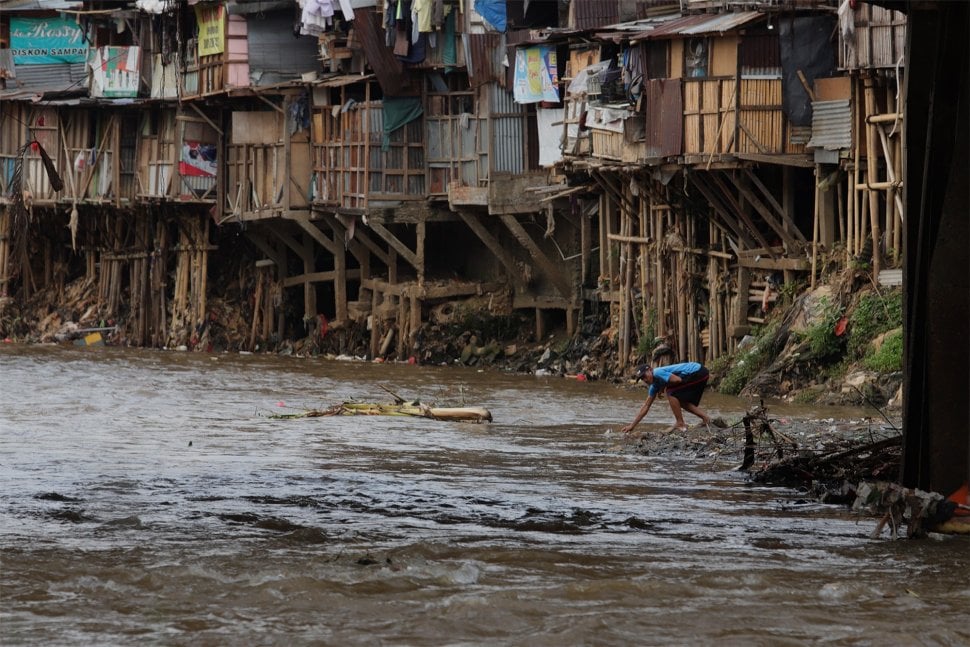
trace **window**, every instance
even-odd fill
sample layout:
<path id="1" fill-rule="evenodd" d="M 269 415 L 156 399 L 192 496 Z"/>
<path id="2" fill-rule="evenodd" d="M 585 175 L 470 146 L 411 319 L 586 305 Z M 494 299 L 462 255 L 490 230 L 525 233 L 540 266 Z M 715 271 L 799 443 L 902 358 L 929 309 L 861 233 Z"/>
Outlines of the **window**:
<path id="1" fill-rule="evenodd" d="M 685 42 L 684 54 L 685 58 L 684 64 L 685 74 L 686 77 L 707 77 L 709 66 L 709 41 L 705 38 L 691 38 Z"/>

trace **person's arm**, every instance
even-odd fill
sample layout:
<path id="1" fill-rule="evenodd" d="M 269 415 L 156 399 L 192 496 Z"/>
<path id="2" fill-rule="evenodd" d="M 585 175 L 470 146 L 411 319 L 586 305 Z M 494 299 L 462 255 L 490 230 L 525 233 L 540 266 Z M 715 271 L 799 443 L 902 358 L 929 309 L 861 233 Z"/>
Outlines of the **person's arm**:
<path id="1" fill-rule="evenodd" d="M 645 402 L 639 411 L 636 417 L 632 423 L 620 429 L 624 433 L 630 433 L 641 421 L 647 414 L 651 407 L 656 397 L 657 396 L 651 394 L 647 398 Z"/>

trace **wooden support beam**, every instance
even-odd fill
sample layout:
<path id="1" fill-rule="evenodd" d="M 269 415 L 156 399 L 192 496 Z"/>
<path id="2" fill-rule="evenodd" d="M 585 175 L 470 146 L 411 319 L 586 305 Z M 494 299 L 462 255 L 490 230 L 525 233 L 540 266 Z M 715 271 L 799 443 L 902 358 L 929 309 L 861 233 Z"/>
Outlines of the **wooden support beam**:
<path id="1" fill-rule="evenodd" d="M 262 94 L 257 93 L 253 96 L 262 101 L 267 105 L 281 114 L 285 115 L 286 113 L 284 108 L 275 104 L 275 103 L 263 96 Z M 194 108 L 196 107 L 192 104 L 190 104 Z"/>
<path id="2" fill-rule="evenodd" d="M 347 279 L 346 252 L 338 233 L 339 232 L 333 231 L 333 244 L 336 249 L 334 256 L 334 271 L 337 273 L 334 282 L 335 316 L 336 320 L 341 322 L 346 321 L 348 316 L 347 295 Z"/>
<path id="3" fill-rule="evenodd" d="M 370 250 L 360 241 L 355 228 L 355 234 L 353 238 L 348 239 L 347 235 L 348 231 L 340 221 L 332 214 L 323 214 L 323 219 L 331 228 L 344 242 L 345 246 L 357 260 L 362 268 L 369 268 L 364 274 L 369 274 L 370 260 Z"/>
<path id="4" fill-rule="evenodd" d="M 329 252 L 334 255 L 338 254 L 342 248 L 337 245 L 329 238 L 310 220 L 308 216 L 293 216 L 287 219 L 289 219 L 296 223 L 316 241 Z"/>
<path id="5" fill-rule="evenodd" d="M 329 271 L 313 272 L 287 277 L 283 282 L 284 288 L 309 283 L 319 283 L 336 281 L 340 273 L 335 270 Z M 360 269 L 350 269 L 345 271 L 345 277 L 356 279 L 360 278 Z"/>
<path id="6" fill-rule="evenodd" d="M 374 241 L 367 232 L 366 228 L 362 226 L 355 226 L 352 242 L 357 242 L 364 248 L 379 259 L 383 263 L 388 266 L 392 263 L 389 253 Z M 323 214 L 323 219 L 335 229 L 338 225 L 343 232 L 346 230 L 337 218 L 331 214 Z M 351 249 L 352 253 L 357 254 Z"/>
<path id="7" fill-rule="evenodd" d="M 282 231 L 276 227 L 270 227 L 272 234 L 298 255 L 301 259 L 305 261 L 313 259 L 313 252 L 312 245 L 298 240 L 292 236 L 288 232 Z"/>
<path id="8" fill-rule="evenodd" d="M 274 261 L 276 265 L 281 271 L 285 271 L 285 252 L 281 252 L 269 244 L 263 237 L 255 235 L 252 231 L 246 231 L 246 236 L 252 244 L 265 254 L 269 258 Z"/>
<path id="9" fill-rule="evenodd" d="M 761 192 L 766 199 L 769 205 L 772 207 L 792 233 L 803 243 L 808 241 L 798 228 L 790 216 L 790 211 L 786 210 L 780 205 L 772 194 L 752 170 L 745 168 L 744 172 L 753 185 Z"/>
<path id="10" fill-rule="evenodd" d="M 505 214 L 499 217 L 522 246 L 526 248 L 541 270 L 565 298 L 572 298 L 572 290 L 569 282 L 565 276 L 559 272 L 557 265 L 546 256 L 513 215 Z"/>
<path id="11" fill-rule="evenodd" d="M 580 224 L 581 254 L 581 285 L 585 285 L 589 277 L 592 252 L 592 227 L 591 218 L 580 210 L 579 214 Z"/>
<path id="12" fill-rule="evenodd" d="M 723 221 L 727 224 L 731 231 L 745 247 L 754 247 L 754 241 L 741 226 L 732 214 L 730 214 L 713 192 L 702 180 L 699 174 L 693 172 L 690 176 L 692 184 L 698 189 L 708 202 L 714 209 Z"/>
<path id="13" fill-rule="evenodd" d="M 769 243 L 755 225 L 738 200 L 720 178 L 717 172 L 711 172 L 710 177 L 712 183 L 720 192 L 741 220 L 748 228 L 753 236 L 759 244 L 766 248 L 770 248 Z M 774 258 L 774 253 L 769 249 L 769 254 Z"/>
<path id="14" fill-rule="evenodd" d="M 478 237 L 501 263 L 506 269 L 513 284 L 518 289 L 524 289 L 526 285 L 521 276 L 521 270 L 516 264 L 513 258 L 481 222 L 478 217 L 463 210 L 458 209 L 457 214 Z"/>
<path id="15" fill-rule="evenodd" d="M 186 102 L 198 115 L 204 121 L 220 135 L 220 138 L 224 136 L 223 130 L 216 125 L 208 116 L 204 114 L 198 106 L 191 102 Z"/>
<path id="16" fill-rule="evenodd" d="M 610 194 L 613 200 L 631 213 L 636 213 L 636 208 L 627 198 L 621 186 L 618 186 L 616 182 L 601 172 L 590 170 L 590 174 L 603 190 Z"/>
<path id="17" fill-rule="evenodd" d="M 423 272 L 418 256 L 413 252 L 391 232 L 382 225 L 372 221 L 367 225 L 376 233 L 413 267 L 419 272 Z"/>
<path id="18" fill-rule="evenodd" d="M 425 278 L 425 258 L 426 236 L 427 222 L 423 219 L 417 222 L 416 227 L 416 243 L 415 247 L 416 261 L 415 266 L 417 271 L 418 285 L 423 286 Z"/>
<path id="19" fill-rule="evenodd" d="M 784 243 L 788 249 L 794 251 L 799 247 L 798 243 L 785 227 L 783 223 L 776 219 L 770 211 L 765 205 L 744 181 L 741 179 L 735 183 L 741 194 L 755 209 L 760 214 L 762 218 L 780 238 Z"/>

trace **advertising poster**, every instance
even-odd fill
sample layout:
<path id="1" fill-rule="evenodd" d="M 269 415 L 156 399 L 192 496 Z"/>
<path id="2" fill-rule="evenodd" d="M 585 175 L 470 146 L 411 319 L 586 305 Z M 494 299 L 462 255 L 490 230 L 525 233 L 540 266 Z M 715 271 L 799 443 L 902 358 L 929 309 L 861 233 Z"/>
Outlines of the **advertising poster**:
<path id="1" fill-rule="evenodd" d="M 217 172 L 216 145 L 186 140 L 183 144 L 179 171 L 182 176 L 216 178 Z"/>
<path id="2" fill-rule="evenodd" d="M 60 17 L 48 18 L 34 18 L 10 16 L 10 43 L 14 64 L 20 65 L 85 63 L 88 47 L 84 40 L 82 31 L 73 18 Z"/>
<path id="3" fill-rule="evenodd" d="M 535 46 L 526 48 L 519 48 L 516 52 L 514 83 L 514 100 L 518 103 L 559 102 L 558 75 L 556 49 L 550 46 Z"/>
<path id="4" fill-rule="evenodd" d="M 225 5 L 196 5 L 195 9 L 199 32 L 198 39 L 198 53 L 199 57 L 223 53 L 224 49 L 225 17 Z"/>
<path id="5" fill-rule="evenodd" d="M 93 81 L 91 89 L 92 96 L 109 97 L 137 97 L 140 78 L 140 47 L 124 47 L 106 46 L 92 51 L 91 71 L 93 76 Z"/>

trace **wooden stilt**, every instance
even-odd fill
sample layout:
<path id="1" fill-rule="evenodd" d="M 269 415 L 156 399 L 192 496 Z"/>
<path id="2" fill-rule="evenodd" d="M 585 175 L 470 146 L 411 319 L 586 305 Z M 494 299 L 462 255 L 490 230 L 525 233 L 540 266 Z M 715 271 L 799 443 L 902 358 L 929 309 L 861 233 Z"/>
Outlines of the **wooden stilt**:
<path id="1" fill-rule="evenodd" d="M 811 273 L 810 285 L 813 290 L 816 285 L 816 278 L 820 223 L 820 193 L 819 185 L 821 168 L 820 164 L 816 164 L 815 169 L 814 213 L 813 224 L 812 254 Z"/>
<path id="2" fill-rule="evenodd" d="M 867 131 L 867 153 L 866 157 L 867 171 L 866 177 L 869 188 L 869 211 L 872 245 L 872 276 L 877 277 L 881 269 L 882 237 L 880 222 L 879 205 L 878 196 L 872 190 L 873 185 L 878 181 L 878 161 L 876 153 L 876 139 L 878 135 L 875 131 L 877 125 L 869 124 Z M 866 78 L 864 86 L 865 103 L 867 116 L 877 113 L 875 96 L 874 79 Z"/>

